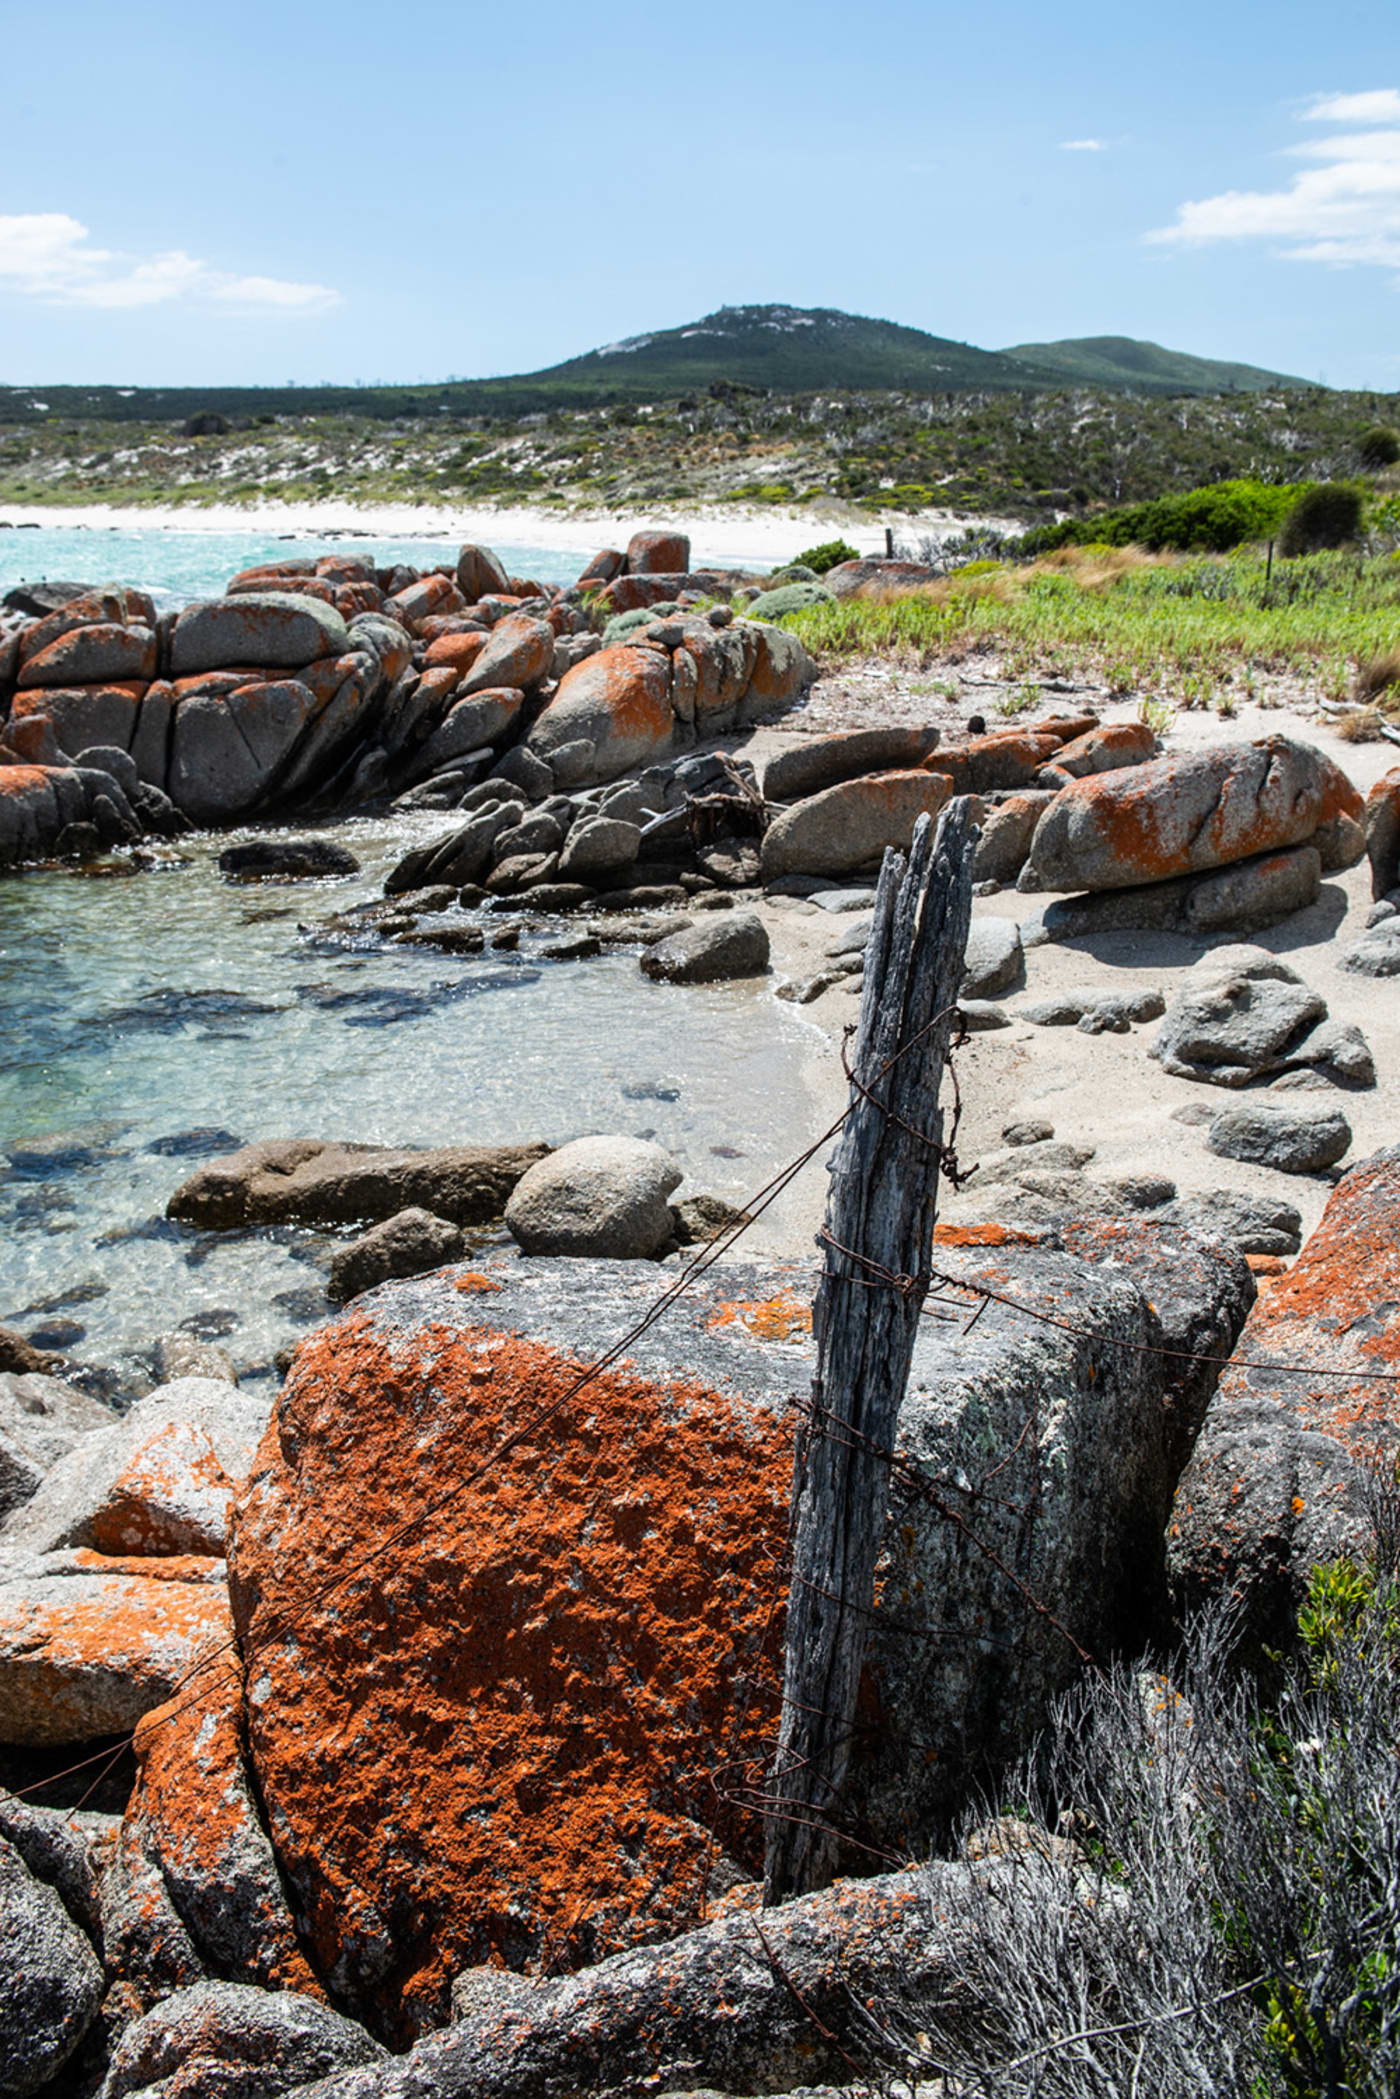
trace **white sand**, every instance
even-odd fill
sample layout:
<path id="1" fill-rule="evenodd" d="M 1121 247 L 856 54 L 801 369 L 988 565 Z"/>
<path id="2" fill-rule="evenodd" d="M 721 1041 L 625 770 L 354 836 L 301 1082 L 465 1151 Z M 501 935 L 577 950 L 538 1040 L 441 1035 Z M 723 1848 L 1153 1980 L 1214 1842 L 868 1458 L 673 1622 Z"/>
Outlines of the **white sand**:
<path id="1" fill-rule="evenodd" d="M 904 544 L 923 536 L 955 534 L 973 522 L 1003 530 L 1016 529 L 1010 520 L 975 520 L 950 512 L 873 519 L 811 505 L 786 509 L 735 505 L 625 513 L 523 506 L 360 505 L 345 500 L 315 503 L 196 506 L 0 506 L 0 525 L 206 533 L 293 533 L 314 536 L 350 532 L 385 538 L 442 538 L 447 541 L 571 550 L 587 555 L 607 546 L 624 546 L 635 531 L 662 527 L 686 533 L 691 539 L 693 565 L 775 567 L 815 543 L 840 535 L 865 555 L 884 554 L 886 522 Z"/>

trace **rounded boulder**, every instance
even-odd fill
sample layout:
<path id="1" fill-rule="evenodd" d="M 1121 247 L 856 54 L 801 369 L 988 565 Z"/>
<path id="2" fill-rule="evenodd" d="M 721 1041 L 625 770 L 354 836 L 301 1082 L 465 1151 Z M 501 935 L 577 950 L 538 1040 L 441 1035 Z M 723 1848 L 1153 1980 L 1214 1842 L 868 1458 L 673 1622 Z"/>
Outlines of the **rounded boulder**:
<path id="1" fill-rule="evenodd" d="M 589 1136 L 563 1146 L 525 1172 L 504 1209 L 506 1225 L 525 1253 L 642 1260 L 656 1255 L 672 1236 L 673 1224 L 668 1198 L 684 1176 L 667 1154 L 647 1141 L 621 1136 Z"/>

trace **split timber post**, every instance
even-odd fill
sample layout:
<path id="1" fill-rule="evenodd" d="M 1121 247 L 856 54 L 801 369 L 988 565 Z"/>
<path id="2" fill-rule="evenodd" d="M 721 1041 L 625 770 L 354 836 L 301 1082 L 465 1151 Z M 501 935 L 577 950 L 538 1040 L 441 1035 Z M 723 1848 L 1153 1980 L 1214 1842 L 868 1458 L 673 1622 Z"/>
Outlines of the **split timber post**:
<path id="1" fill-rule="evenodd" d="M 887 851 L 877 891 L 852 1071 L 851 1108 L 835 1160 L 823 1234 L 823 1272 L 812 1310 L 816 1358 L 811 1409 L 797 1436 L 790 1515 L 792 1566 L 787 1619 L 784 1695 L 766 1838 L 764 1901 L 769 1906 L 822 1885 L 831 1878 L 836 1854 L 827 1819 L 843 1787 L 888 1496 L 888 1467 L 878 1453 L 892 1449 L 929 1275 L 944 1122 L 939 1097 L 964 963 L 976 836 L 968 797 L 952 801 L 933 832 L 929 818 L 920 818 L 907 859 Z"/>

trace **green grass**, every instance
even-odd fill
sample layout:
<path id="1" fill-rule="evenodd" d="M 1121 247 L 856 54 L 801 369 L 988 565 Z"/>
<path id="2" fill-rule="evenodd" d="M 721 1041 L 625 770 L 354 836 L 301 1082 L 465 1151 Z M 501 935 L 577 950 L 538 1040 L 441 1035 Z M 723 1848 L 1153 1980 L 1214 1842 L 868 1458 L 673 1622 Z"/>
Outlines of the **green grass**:
<path id="1" fill-rule="evenodd" d="M 1400 558 L 1323 553 L 1276 567 L 1266 593 L 1264 560 L 1256 550 L 1220 557 L 1150 559 L 1136 554 L 1076 550 L 1023 568 L 984 566 L 966 582 L 956 575 L 919 594 L 879 601 L 851 599 L 797 613 L 784 622 L 819 656 L 893 654 L 923 664 L 979 646 L 998 646 L 1012 655 L 1015 677 L 1088 669 L 1123 691 L 1188 685 L 1200 705 L 1219 685 L 1255 668 L 1298 675 L 1341 697 L 1349 685 L 1353 665 L 1400 649 Z"/>

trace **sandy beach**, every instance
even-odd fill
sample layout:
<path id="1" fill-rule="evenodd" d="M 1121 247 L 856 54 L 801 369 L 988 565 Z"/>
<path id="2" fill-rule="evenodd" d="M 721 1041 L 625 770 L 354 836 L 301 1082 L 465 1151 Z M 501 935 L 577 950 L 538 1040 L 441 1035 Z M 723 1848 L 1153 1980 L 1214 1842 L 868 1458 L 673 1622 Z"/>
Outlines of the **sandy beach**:
<path id="1" fill-rule="evenodd" d="M 311 537 L 437 538 L 454 545 L 465 541 L 569 549 L 588 555 L 607 545 L 625 546 L 634 531 L 660 525 L 690 535 L 693 565 L 777 566 L 819 541 L 842 536 L 864 556 L 884 553 L 886 521 L 805 506 L 789 509 L 728 505 L 710 510 L 661 508 L 655 515 L 531 507 L 457 507 L 426 504 L 365 506 L 344 502 L 197 506 L 0 506 L 0 529 L 167 531 L 216 534 L 262 532 Z M 915 517 L 889 516 L 890 528 L 907 542 L 936 534 L 956 534 L 973 522 L 999 529 L 1015 529 L 1012 520 L 974 520 L 949 512 L 931 512 Z"/>

